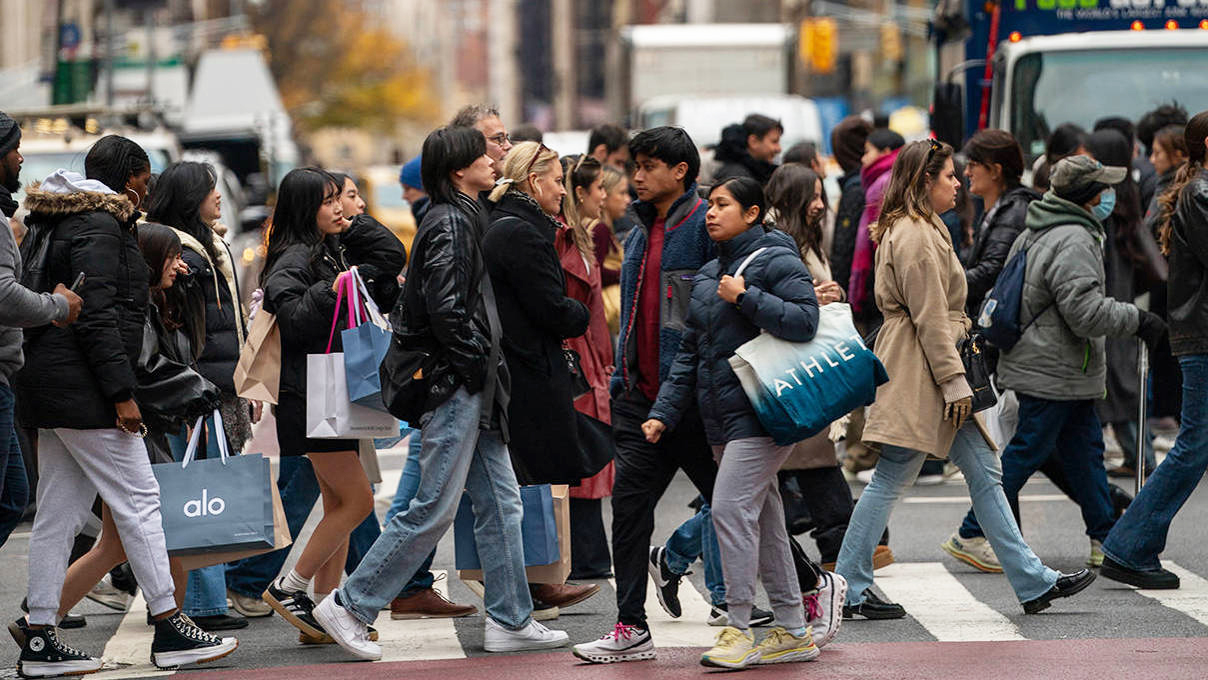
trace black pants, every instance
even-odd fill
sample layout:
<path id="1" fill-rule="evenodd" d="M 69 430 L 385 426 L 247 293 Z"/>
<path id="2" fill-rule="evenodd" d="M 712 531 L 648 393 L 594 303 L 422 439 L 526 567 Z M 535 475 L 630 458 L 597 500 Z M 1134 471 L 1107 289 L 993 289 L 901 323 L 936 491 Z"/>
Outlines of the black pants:
<path id="1" fill-rule="evenodd" d="M 792 478 L 796 481 L 801 494 L 801 501 L 809 515 L 813 528 L 809 534 L 818 547 L 822 563 L 832 563 L 836 561 L 854 506 L 850 489 L 840 469 L 836 466 L 814 469 L 781 471 L 779 475 L 782 481 Z"/>
<path id="2" fill-rule="evenodd" d="M 611 558 L 602 516 L 602 499 L 586 499 L 570 497 L 569 501 L 570 517 L 571 556 L 572 567 L 569 579 L 584 579 L 607 578 L 611 573 Z"/>
<path id="3" fill-rule="evenodd" d="M 618 620 L 624 624 L 645 627 L 645 608 L 648 554 L 654 527 L 654 512 L 658 502 L 679 469 L 683 469 L 699 492 L 707 499 L 711 497 L 717 471 L 698 412 L 686 413 L 677 427 L 664 433 L 658 444 L 647 443 L 640 426 L 647 420 L 651 402 L 636 389 L 622 395 L 612 403 L 612 423 L 616 446 L 616 475 L 612 499 L 613 516 L 612 525 L 613 558 L 618 604 Z"/>

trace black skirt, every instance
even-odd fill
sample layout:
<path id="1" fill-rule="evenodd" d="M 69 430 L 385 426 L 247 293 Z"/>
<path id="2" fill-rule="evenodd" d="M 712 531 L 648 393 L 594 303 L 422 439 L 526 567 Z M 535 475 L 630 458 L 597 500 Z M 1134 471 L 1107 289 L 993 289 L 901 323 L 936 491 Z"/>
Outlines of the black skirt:
<path id="1" fill-rule="evenodd" d="M 325 453 L 329 452 L 358 451 L 358 439 L 316 439 L 306 437 L 306 402 L 304 397 L 290 393 L 280 393 L 278 405 L 274 409 L 277 428 L 277 439 L 281 457 L 306 455 L 308 453 Z"/>

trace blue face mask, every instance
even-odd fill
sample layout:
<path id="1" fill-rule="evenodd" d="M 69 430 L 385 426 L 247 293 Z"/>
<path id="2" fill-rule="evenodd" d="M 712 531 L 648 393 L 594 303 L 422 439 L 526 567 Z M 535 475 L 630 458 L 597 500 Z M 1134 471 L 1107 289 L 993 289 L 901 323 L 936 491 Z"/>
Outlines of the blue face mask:
<path id="1" fill-rule="evenodd" d="M 1116 204 L 1116 193 L 1114 189 L 1110 188 L 1100 194 L 1100 202 L 1096 205 L 1092 207 L 1091 213 L 1097 220 L 1101 222 L 1107 219 L 1112 213 Z"/>

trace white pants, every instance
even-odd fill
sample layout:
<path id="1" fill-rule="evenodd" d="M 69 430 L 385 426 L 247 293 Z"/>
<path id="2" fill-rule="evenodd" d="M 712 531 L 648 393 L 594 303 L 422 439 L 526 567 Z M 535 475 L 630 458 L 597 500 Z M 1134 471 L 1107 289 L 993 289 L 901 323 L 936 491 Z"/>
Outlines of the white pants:
<path id="1" fill-rule="evenodd" d="M 57 625 L 57 613 L 73 540 L 90 517 L 94 497 L 98 493 L 111 512 L 128 559 L 152 615 L 163 614 L 175 609 L 174 586 L 170 572 L 160 510 L 159 490 L 143 441 L 118 429 L 79 430 L 63 429 L 39 429 L 38 450 L 38 506 L 29 543 L 29 623 L 33 625 Z"/>

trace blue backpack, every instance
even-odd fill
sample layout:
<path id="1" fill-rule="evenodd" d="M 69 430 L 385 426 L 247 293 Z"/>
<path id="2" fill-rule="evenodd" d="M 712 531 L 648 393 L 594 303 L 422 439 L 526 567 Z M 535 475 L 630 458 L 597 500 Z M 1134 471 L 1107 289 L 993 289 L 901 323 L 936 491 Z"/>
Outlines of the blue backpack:
<path id="1" fill-rule="evenodd" d="M 1003 351 L 1008 351 L 1016 345 L 1024 333 L 1053 303 L 1048 305 L 1025 324 L 1021 324 L 1021 310 L 1027 263 L 1027 247 L 1023 247 L 1008 261 L 998 276 L 993 287 L 984 303 L 977 322 L 982 328 L 981 335 L 992 344 Z"/>

